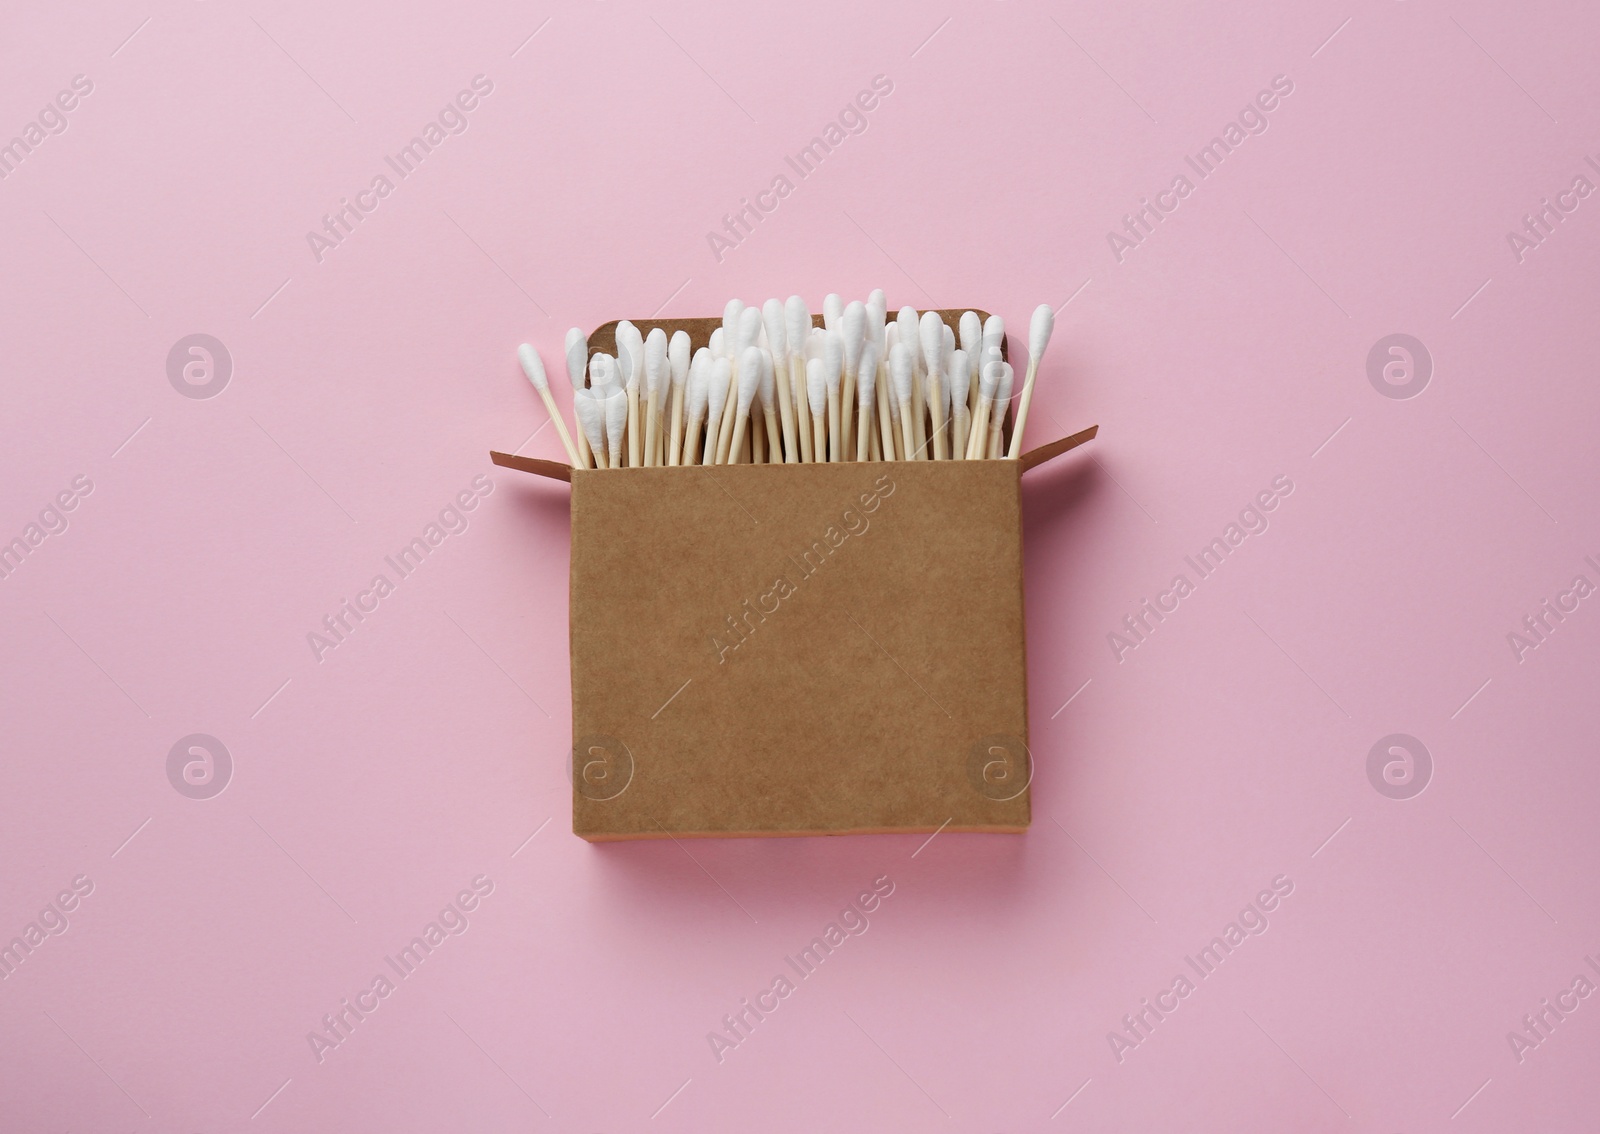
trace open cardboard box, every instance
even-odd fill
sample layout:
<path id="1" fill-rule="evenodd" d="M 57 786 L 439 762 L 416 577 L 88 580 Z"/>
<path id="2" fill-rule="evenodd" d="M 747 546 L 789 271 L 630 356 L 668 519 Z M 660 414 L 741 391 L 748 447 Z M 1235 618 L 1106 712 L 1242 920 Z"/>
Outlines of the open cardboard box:
<path id="1" fill-rule="evenodd" d="M 1019 478 L 1028 470 L 1096 436 L 1095 426 L 1008 460 L 731 465 L 599 470 L 493 452 L 494 464 L 571 482 L 570 630 L 573 710 L 573 832 L 588 840 L 951 831 L 1022 832 L 1031 820 Z M 719 319 L 635 320 L 641 332 L 686 330 L 695 348 L 706 345 Z M 590 351 L 614 352 L 614 322 L 590 336 Z M 938 312 L 954 328 L 962 311 Z"/>

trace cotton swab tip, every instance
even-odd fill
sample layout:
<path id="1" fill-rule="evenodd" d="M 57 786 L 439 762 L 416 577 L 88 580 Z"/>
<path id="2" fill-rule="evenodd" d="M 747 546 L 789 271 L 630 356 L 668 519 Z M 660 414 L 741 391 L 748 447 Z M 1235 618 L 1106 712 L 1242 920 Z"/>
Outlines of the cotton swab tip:
<path id="1" fill-rule="evenodd" d="M 784 304 L 774 297 L 765 302 L 762 309 L 762 317 L 766 332 L 769 348 L 775 356 L 787 360 L 788 348 L 788 338 L 786 333 Z"/>
<path id="2" fill-rule="evenodd" d="M 812 317 L 802 298 L 798 295 L 792 295 L 785 303 L 785 315 L 787 346 L 791 354 L 801 353 L 813 323 Z"/>
<path id="3" fill-rule="evenodd" d="M 897 315 L 898 335 L 898 343 L 908 354 L 914 368 L 917 364 L 920 354 L 918 313 L 909 305 L 900 309 Z"/>
<path id="4" fill-rule="evenodd" d="M 993 401 L 1000 384 L 1002 372 L 1010 369 L 1007 363 L 997 360 L 985 364 L 981 371 L 979 383 L 980 396 L 986 401 Z"/>
<path id="5" fill-rule="evenodd" d="M 691 341 L 688 333 L 680 329 L 672 335 L 668 349 L 669 365 L 673 389 L 684 390 L 691 362 Z"/>
<path id="6" fill-rule="evenodd" d="M 542 393 L 548 391 L 548 381 L 542 361 L 536 350 L 529 344 L 524 343 L 519 347 L 518 354 L 519 361 L 526 376 L 538 391 Z"/>
<path id="7" fill-rule="evenodd" d="M 1045 352 L 1053 332 L 1055 317 L 1055 310 L 1049 304 L 1041 304 L 1034 312 L 1031 319 L 1029 344 L 1030 360 L 1035 363 Z"/>
<path id="8" fill-rule="evenodd" d="M 941 371 L 945 353 L 944 333 L 946 328 L 942 319 L 937 313 L 930 311 L 923 314 L 920 321 L 920 343 L 922 354 L 930 373 L 937 373 Z"/>
<path id="9" fill-rule="evenodd" d="M 584 373 L 588 362 L 587 338 L 579 328 L 573 327 L 567 332 L 564 346 L 569 380 L 575 389 L 583 386 Z"/>
<path id="10" fill-rule="evenodd" d="M 821 359 L 824 366 L 823 375 L 829 391 L 836 391 L 839 387 L 842 372 L 844 352 L 844 344 L 842 335 L 835 331 L 824 332 Z"/>
<path id="11" fill-rule="evenodd" d="M 824 327 L 828 330 L 838 330 L 841 322 L 844 305 L 841 297 L 835 293 L 830 293 L 825 297 L 823 306 L 824 318 Z"/>
<path id="12" fill-rule="evenodd" d="M 761 372 L 758 390 L 758 397 L 764 411 L 773 410 L 778 407 L 776 391 L 774 355 L 769 351 L 761 348 L 760 352 Z"/>
<path id="13" fill-rule="evenodd" d="M 912 397 L 912 383 L 915 366 L 913 358 L 904 342 L 899 342 L 891 349 L 889 357 L 889 373 L 892 390 L 898 403 L 902 405 L 909 405 Z"/>
<path id="14" fill-rule="evenodd" d="M 664 330 L 658 327 L 651 330 L 645 342 L 644 351 L 644 358 L 646 389 L 648 393 L 655 394 L 661 390 L 668 375 L 668 341 Z"/>
<path id="15" fill-rule="evenodd" d="M 737 400 L 738 413 L 742 415 L 747 414 L 760 384 L 762 369 L 762 349 L 755 346 L 748 346 L 742 351 L 739 362 Z"/>
<path id="16" fill-rule="evenodd" d="M 714 360 L 709 377 L 708 402 L 711 421 L 719 421 L 725 406 L 731 380 L 732 364 L 725 356 Z"/>
<path id="17" fill-rule="evenodd" d="M 853 374 L 858 368 L 867 330 L 867 308 L 861 301 L 853 301 L 845 307 L 841 320 L 840 328 L 843 342 L 843 359 L 845 370 Z"/>
<path id="18" fill-rule="evenodd" d="M 875 338 L 869 337 L 862 352 L 859 362 L 857 385 L 858 402 L 863 411 L 864 418 L 866 409 L 875 401 L 876 376 L 882 349 Z"/>
<path id="19" fill-rule="evenodd" d="M 976 313 L 969 310 L 962 314 L 959 321 L 959 336 L 961 348 L 966 352 L 969 358 L 974 359 L 978 357 L 981 349 L 982 327 L 981 321 Z"/>
<path id="20" fill-rule="evenodd" d="M 995 407 L 995 421 L 1003 415 L 1005 406 L 1010 400 L 1014 382 L 1014 370 L 1008 363 L 1001 363 L 998 375 L 997 388 L 994 395 Z"/>
<path id="21" fill-rule="evenodd" d="M 712 365 L 712 357 L 708 348 L 700 348 L 695 354 L 690 365 L 687 383 L 686 417 L 689 422 L 697 422 L 706 409 L 709 394 L 708 385 L 709 375 Z"/>
<path id="22" fill-rule="evenodd" d="M 812 414 L 817 418 L 823 417 L 827 412 L 828 384 L 824 375 L 825 365 L 821 359 L 811 359 L 806 365 L 806 378 L 808 402 Z"/>
<path id="23" fill-rule="evenodd" d="M 630 321 L 624 320 L 619 323 L 616 329 L 617 358 L 620 368 L 623 385 L 628 389 L 636 389 L 642 376 L 643 364 L 643 341 L 641 333 Z"/>
<path id="24" fill-rule="evenodd" d="M 738 339 L 735 347 L 741 355 L 744 350 L 756 345 L 762 328 L 763 312 L 761 308 L 747 307 L 741 313 L 738 328 Z"/>

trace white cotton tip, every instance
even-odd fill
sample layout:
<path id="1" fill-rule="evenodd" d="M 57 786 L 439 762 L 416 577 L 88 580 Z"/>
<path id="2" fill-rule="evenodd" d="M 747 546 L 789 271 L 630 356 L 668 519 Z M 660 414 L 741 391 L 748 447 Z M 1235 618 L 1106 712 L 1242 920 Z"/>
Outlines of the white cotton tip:
<path id="1" fill-rule="evenodd" d="M 741 315 L 745 305 L 739 299 L 730 299 L 726 304 L 722 320 L 722 326 L 725 342 L 731 342 L 736 333 Z"/>
<path id="2" fill-rule="evenodd" d="M 709 422 L 719 423 L 725 407 L 731 380 L 732 364 L 725 356 L 714 360 L 708 376 L 708 398 Z"/>
<path id="3" fill-rule="evenodd" d="M 985 346 L 983 350 L 979 369 L 985 367 L 991 363 L 999 363 L 1004 361 L 1000 346 Z"/>
<path id="4" fill-rule="evenodd" d="M 953 406 L 966 406 L 970 393 L 971 371 L 968 353 L 962 349 L 955 349 L 951 354 L 947 369 L 947 385 Z"/>
<path id="5" fill-rule="evenodd" d="M 821 359 L 812 359 L 807 362 L 806 371 L 806 384 L 809 407 L 814 417 L 823 417 L 827 411 L 828 385 L 824 374 L 825 366 Z"/>
<path id="6" fill-rule="evenodd" d="M 825 331 L 823 339 L 821 358 L 824 366 L 823 374 L 830 392 L 837 391 L 841 380 L 844 352 L 843 336 L 836 331 Z"/>
<path id="7" fill-rule="evenodd" d="M 573 327 L 567 333 L 565 340 L 566 367 L 569 379 L 574 389 L 582 388 L 584 381 L 584 375 L 588 360 L 587 338 L 579 328 Z"/>
<path id="8" fill-rule="evenodd" d="M 997 315 L 991 315 L 984 324 L 981 340 L 981 347 L 982 355 L 987 361 L 991 348 L 997 352 L 1002 351 L 1005 335 L 1005 327 L 1003 319 Z"/>
<path id="9" fill-rule="evenodd" d="M 712 368 L 712 354 L 707 348 L 700 348 L 695 354 L 690 365 L 687 383 L 686 406 L 685 410 L 686 420 L 692 423 L 698 422 L 707 408 L 709 389 L 709 375 Z"/>
<path id="10" fill-rule="evenodd" d="M 987 402 L 992 402 L 998 389 L 1003 371 L 1009 370 L 1008 364 L 997 360 L 984 365 L 980 375 L 979 383 L 980 397 Z"/>
<path id="11" fill-rule="evenodd" d="M 820 328 L 812 328 L 805 340 L 805 344 L 802 352 L 804 357 L 808 362 L 812 359 L 822 357 L 823 345 L 826 340 L 827 332 Z"/>
<path id="12" fill-rule="evenodd" d="M 536 350 L 529 344 L 524 343 L 519 347 L 518 354 L 519 361 L 526 376 L 537 390 L 544 392 L 548 392 L 548 381 L 542 361 Z"/>
<path id="13" fill-rule="evenodd" d="M 745 350 L 757 345 L 762 328 L 763 312 L 760 308 L 749 307 L 742 311 L 739 323 L 739 336 L 736 347 L 740 357 Z"/>
<path id="14" fill-rule="evenodd" d="M 643 339 L 641 333 L 630 321 L 624 320 L 618 324 L 616 331 L 617 358 L 621 373 L 622 384 L 628 389 L 636 389 L 642 376 L 643 366 Z"/>
<path id="15" fill-rule="evenodd" d="M 760 385 L 762 370 L 762 352 L 760 348 L 752 345 L 745 348 L 740 356 L 738 373 L 737 410 L 741 416 L 748 414 L 757 391 Z"/>
<path id="16" fill-rule="evenodd" d="M 945 356 L 944 323 L 942 319 L 937 313 L 930 311 L 922 314 L 920 322 L 920 345 L 924 362 L 930 374 L 937 375 L 942 374 Z"/>
<path id="17" fill-rule="evenodd" d="M 812 316 L 801 297 L 793 294 L 787 301 L 785 307 L 785 318 L 786 338 L 788 349 L 791 354 L 800 353 L 813 326 Z"/>
<path id="18" fill-rule="evenodd" d="M 949 356 L 956 348 L 956 344 L 955 332 L 950 328 L 948 324 L 944 324 L 942 336 L 943 342 L 943 358 L 947 360 Z"/>
<path id="19" fill-rule="evenodd" d="M 714 356 L 726 357 L 726 334 L 722 327 L 714 329 L 709 339 L 709 349 Z"/>
<path id="20" fill-rule="evenodd" d="M 859 366 L 867 329 L 867 310 L 864 303 L 852 300 L 845 308 L 841 318 L 840 330 L 843 346 L 843 365 L 845 373 L 855 374 Z"/>
<path id="21" fill-rule="evenodd" d="M 975 312 L 969 310 L 962 314 L 959 321 L 959 336 L 961 349 L 966 352 L 969 359 L 980 358 L 982 329 L 981 320 Z"/>
<path id="22" fill-rule="evenodd" d="M 619 468 L 622 464 L 623 437 L 628 415 L 628 401 L 625 393 L 619 389 L 613 389 L 606 397 L 604 404 L 606 439 L 611 466 Z"/>
<path id="23" fill-rule="evenodd" d="M 860 356 L 857 380 L 857 388 L 858 402 L 863 411 L 875 402 L 875 386 L 878 365 L 881 357 L 881 346 L 875 338 L 869 337 Z"/>
<path id="24" fill-rule="evenodd" d="M 1029 341 L 1030 361 L 1036 364 L 1046 351 L 1053 332 L 1055 317 L 1055 310 L 1049 304 L 1042 304 L 1034 310 L 1031 320 Z"/>
<path id="25" fill-rule="evenodd" d="M 669 379 L 668 360 L 668 341 L 664 330 L 658 327 L 651 330 L 645 342 L 644 353 L 646 394 L 659 397 Z"/>
<path id="26" fill-rule="evenodd" d="M 678 330 L 671 337 L 668 350 L 668 356 L 673 390 L 684 391 L 691 360 L 691 340 L 686 331 Z"/>
<path id="27" fill-rule="evenodd" d="M 920 361 L 919 320 L 917 311 L 908 305 L 900 309 L 897 316 L 897 322 L 899 329 L 899 343 L 906 351 L 915 370 Z"/>
<path id="28" fill-rule="evenodd" d="M 895 400 L 901 406 L 909 406 L 912 398 L 912 385 L 915 366 L 912 355 L 903 343 L 898 343 L 891 351 L 889 357 L 889 375 Z"/>
<path id="29" fill-rule="evenodd" d="M 757 393 L 763 412 L 770 410 L 776 411 L 778 407 L 776 395 L 774 356 L 768 349 L 761 349 L 761 375 Z"/>
<path id="30" fill-rule="evenodd" d="M 766 301 L 762 309 L 762 316 L 768 347 L 772 353 L 786 361 L 788 356 L 788 339 L 785 326 L 784 306 L 779 300 L 773 298 Z"/>
<path id="31" fill-rule="evenodd" d="M 869 335 L 875 332 L 881 336 L 881 329 L 885 321 L 887 311 L 885 294 L 882 289 L 874 289 L 865 302 Z"/>
<path id="32" fill-rule="evenodd" d="M 844 304 L 841 297 L 835 293 L 830 293 L 825 297 L 823 306 L 824 320 L 824 329 L 832 331 L 839 330 L 844 308 Z"/>
<path id="33" fill-rule="evenodd" d="M 885 325 L 882 341 L 883 349 L 883 357 L 887 358 L 892 349 L 899 341 L 899 327 L 898 322 L 891 321 Z"/>
<path id="34" fill-rule="evenodd" d="M 1010 400 L 1013 387 L 1014 371 L 1008 363 L 1001 363 L 1001 368 L 998 374 L 997 387 L 995 393 L 994 419 L 997 420 L 1003 416 L 1006 406 Z"/>
<path id="35" fill-rule="evenodd" d="M 603 352 L 596 354 L 589 364 L 589 370 L 591 389 L 603 394 L 612 387 L 618 385 L 618 368 L 616 358 Z"/>
<path id="36" fill-rule="evenodd" d="M 594 452 L 606 452 L 603 427 L 604 415 L 602 401 L 591 389 L 577 387 L 574 393 L 574 412 L 585 437 Z"/>

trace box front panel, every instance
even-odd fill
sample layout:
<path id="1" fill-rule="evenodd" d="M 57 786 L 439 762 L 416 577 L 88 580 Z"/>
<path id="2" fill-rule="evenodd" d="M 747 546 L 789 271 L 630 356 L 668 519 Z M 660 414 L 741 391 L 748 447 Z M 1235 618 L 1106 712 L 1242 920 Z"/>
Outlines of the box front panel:
<path id="1" fill-rule="evenodd" d="M 572 635 L 575 831 L 590 838 L 911 830 L 1021 830 L 1029 820 L 1018 469 L 1015 462 L 895 462 L 858 464 L 579 471 L 573 478 Z"/>

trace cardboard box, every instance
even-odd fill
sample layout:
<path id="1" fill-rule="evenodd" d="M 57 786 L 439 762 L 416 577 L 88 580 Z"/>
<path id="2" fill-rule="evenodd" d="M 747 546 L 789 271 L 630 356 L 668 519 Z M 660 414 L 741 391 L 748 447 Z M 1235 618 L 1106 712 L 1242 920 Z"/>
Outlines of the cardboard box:
<path id="1" fill-rule="evenodd" d="M 494 463 L 571 482 L 570 624 L 573 709 L 573 830 L 585 839 L 957 831 L 1020 832 L 1030 823 L 1020 485 L 1023 472 L 1095 436 L 1093 427 L 1012 460 L 927 461 L 574 470 L 555 462 L 493 453 Z M 718 320 L 639 321 L 640 331 L 685 329 L 699 348 Z M 591 351 L 608 349 L 615 323 L 591 336 Z M 961 311 L 939 312 L 953 326 Z"/>

